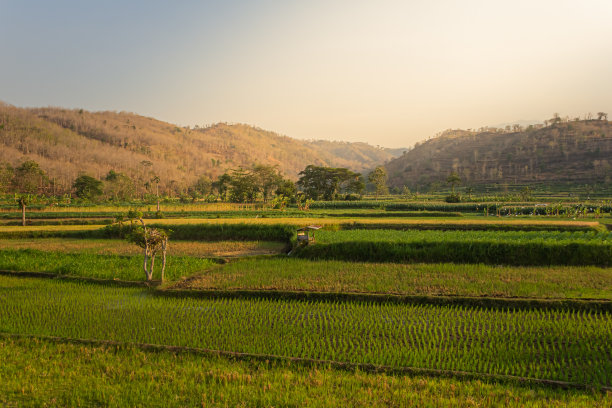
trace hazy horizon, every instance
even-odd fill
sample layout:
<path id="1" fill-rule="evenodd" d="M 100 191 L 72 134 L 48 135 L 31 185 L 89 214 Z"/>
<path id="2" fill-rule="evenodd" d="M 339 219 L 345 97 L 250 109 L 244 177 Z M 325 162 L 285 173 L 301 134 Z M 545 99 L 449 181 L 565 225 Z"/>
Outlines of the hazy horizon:
<path id="1" fill-rule="evenodd" d="M 57 106 L 98 111 L 128 111 L 181 125 L 201 126 L 218 122 L 245 123 L 295 138 L 358 141 L 386 147 L 408 147 L 447 128 L 474 128 L 549 119 L 554 112 L 571 117 L 602 111 L 612 113 L 612 82 L 608 77 L 612 69 L 612 1 L 517 1 L 506 4 L 484 1 L 379 1 L 250 2 L 235 0 L 222 2 L 98 1 L 3 1 L 0 19 L 0 51 L 4 57 L 0 70 L 0 100 L 18 106 Z"/>

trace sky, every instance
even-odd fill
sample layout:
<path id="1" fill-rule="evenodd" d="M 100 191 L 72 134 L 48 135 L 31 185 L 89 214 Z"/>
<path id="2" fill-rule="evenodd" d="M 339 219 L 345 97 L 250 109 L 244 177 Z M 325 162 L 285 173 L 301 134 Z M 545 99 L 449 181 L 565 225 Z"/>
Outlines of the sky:
<path id="1" fill-rule="evenodd" d="M 49 106 L 133 112 L 184 126 L 202 126 L 218 122 L 246 123 L 295 138 L 358 141 L 388 147 L 408 147 L 447 128 L 475 128 L 519 121 L 542 121 L 557 113 L 574 117 L 601 111 L 612 113 L 612 0 L 367 0 L 250 1 L 242 0 L 205 1 L 109 0 L 0 0 L 0 100 L 16 106 Z"/>

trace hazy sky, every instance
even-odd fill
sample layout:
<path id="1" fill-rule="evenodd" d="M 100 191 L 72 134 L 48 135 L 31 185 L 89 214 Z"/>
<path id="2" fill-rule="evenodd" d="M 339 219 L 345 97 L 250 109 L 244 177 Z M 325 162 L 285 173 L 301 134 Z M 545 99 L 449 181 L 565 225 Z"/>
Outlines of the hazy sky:
<path id="1" fill-rule="evenodd" d="M 183 125 L 203 125 L 221 121 L 249 123 L 293 137 L 358 141 L 393 147 L 407 146 L 447 128 L 470 128 L 516 121 L 549 118 L 555 112 L 572 117 L 598 111 L 612 112 L 612 0 L 402 0 L 207 1 L 51 0 L 0 0 L 0 100 L 19 106 L 57 106 L 95 110 L 125 110 Z"/>

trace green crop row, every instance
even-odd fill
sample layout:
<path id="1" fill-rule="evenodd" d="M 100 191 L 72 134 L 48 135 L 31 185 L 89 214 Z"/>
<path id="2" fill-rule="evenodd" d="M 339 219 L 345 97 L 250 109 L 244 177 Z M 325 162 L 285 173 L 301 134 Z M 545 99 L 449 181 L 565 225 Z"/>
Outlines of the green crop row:
<path id="1" fill-rule="evenodd" d="M 578 299 L 582 298 L 612 300 L 612 268 L 582 267 L 517 267 L 476 264 L 423 264 L 367 263 L 332 261 L 313 261 L 284 256 L 270 258 L 244 259 L 207 272 L 204 279 L 191 281 L 189 289 L 220 290 L 261 290 L 388 294 L 420 296 L 454 296 L 477 297 Z"/>
<path id="2" fill-rule="evenodd" d="M 171 231 L 170 240 L 197 240 L 210 241 L 233 240 L 267 241 L 288 242 L 294 239 L 296 227 L 282 224 L 226 224 L 217 223 L 213 224 L 148 224 L 149 227 L 166 229 Z M 117 238 L 123 238 L 130 232 L 132 227 L 128 221 L 121 224 L 114 224 L 98 229 L 74 230 L 45 229 L 33 230 L 15 230 L 2 232 L 2 238 L 16 239 L 21 238 L 49 238 L 53 237 L 64 238 L 90 238 L 94 239 Z"/>
<path id="3" fill-rule="evenodd" d="M 413 367 L 555 380 L 597 386 L 610 386 L 612 382 L 612 314 L 574 311 L 535 310 L 531 311 L 491 310 L 474 308 L 357 303 L 335 303 L 226 299 L 209 300 L 152 296 L 148 289 L 107 286 L 49 280 L 0 277 L 0 331 L 8 333 L 181 346 L 255 354 L 293 357 L 395 367 Z"/>
<path id="4" fill-rule="evenodd" d="M 388 205 L 390 201 L 364 200 L 362 201 L 316 201 L 310 204 L 309 208 L 312 209 L 384 209 L 386 205 Z"/>
<path id="5" fill-rule="evenodd" d="M 451 231 L 522 231 L 526 232 L 543 231 L 559 231 L 570 232 L 574 231 L 603 232 L 607 231 L 606 227 L 600 224 L 596 225 L 572 224 L 568 223 L 564 224 L 526 223 L 512 223 L 510 222 L 502 223 L 470 222 L 460 223 L 446 222 L 442 219 L 440 222 L 412 223 L 411 224 L 394 222 L 386 223 L 384 221 L 375 223 L 354 221 L 349 223 L 341 223 L 337 229 L 348 230 L 400 230 L 404 231 L 413 230 L 421 230 L 426 231 L 430 230 Z"/>
<path id="6" fill-rule="evenodd" d="M 386 205 L 385 208 L 388 211 L 440 211 L 463 212 L 469 212 L 473 213 L 477 212 L 481 212 L 488 207 L 489 211 L 493 211 L 497 208 L 495 204 L 479 203 L 418 203 L 405 202 L 401 203 L 391 203 Z"/>
<path id="7" fill-rule="evenodd" d="M 507 232 L 485 231 L 400 231 L 378 230 L 354 230 L 350 231 L 319 231 L 316 244 L 299 248 L 294 252 L 297 257 L 312 259 L 330 259 L 369 262 L 446 262 L 521 265 L 591 265 L 608 266 L 612 265 L 612 242 L 610 233 L 582 232 Z"/>
<path id="8" fill-rule="evenodd" d="M 292 217 L 302 217 L 311 216 L 307 212 L 289 209 L 284 211 L 276 210 L 251 210 L 221 211 L 161 211 L 160 213 L 148 211 L 144 211 L 142 215 L 144 219 L 169 218 L 221 218 L 262 217 L 285 217 L 289 215 Z M 51 212 L 38 211 L 34 212 L 27 212 L 27 220 L 59 219 L 68 218 L 87 219 L 125 217 L 127 212 L 119 212 L 115 211 L 103 212 Z M 16 208 L 14 212 L 0 213 L 0 219 L 17 220 L 21 219 L 21 212 Z"/>
<path id="9" fill-rule="evenodd" d="M 202 240 L 209 241 L 232 240 L 252 240 L 290 242 L 295 237 L 295 227 L 281 224 L 250 224 L 186 224 L 166 226 L 162 224 L 158 225 L 152 223 L 150 227 L 167 228 L 171 228 L 171 239 L 182 240 Z M 107 230 L 112 232 L 112 226 L 108 226 Z"/>
<path id="10" fill-rule="evenodd" d="M 42 251 L 30 249 L 22 249 L 20 250 L 0 250 L 0 270 L 19 272 L 38 272 L 62 275 L 102 279 L 116 279 L 130 281 L 145 281 L 145 274 L 143 270 L 143 256 L 107 255 L 102 255 L 87 253 L 65 253 L 53 251 Z M 207 269 L 216 264 L 215 260 L 181 256 L 168 256 L 165 274 L 167 280 L 176 280 Z M 161 262 L 160 255 L 157 259 L 155 279 L 159 279 L 158 274 Z"/>
<path id="11" fill-rule="evenodd" d="M 317 233 L 317 242 L 326 243 L 335 243 L 349 241 L 385 242 L 402 243 L 452 241 L 458 241 L 475 242 L 480 241 L 487 242 L 491 241 L 502 242 L 528 242 L 549 243 L 553 242 L 566 244 L 579 243 L 599 243 L 612 246 L 612 232 L 584 231 L 547 231 L 543 232 L 533 231 L 419 231 L 412 230 L 404 231 L 397 231 L 381 229 L 373 230 L 356 229 L 345 231 L 321 231 Z"/>
<path id="12" fill-rule="evenodd" d="M 378 209 L 390 211 L 426 211 L 457 212 L 479 212 L 488 205 L 491 209 L 492 204 L 480 203 L 458 204 L 454 204 L 435 202 L 418 202 L 371 200 L 365 201 L 316 201 L 310 205 L 310 209 Z"/>
<path id="13" fill-rule="evenodd" d="M 612 404 L 612 395 L 581 390 L 566 390 L 536 385 L 524 386 L 515 383 L 436 377 L 420 375 L 394 375 L 347 370 L 277 361 L 237 360 L 224 357 L 172 351 L 146 350 L 135 346 L 73 343 L 46 339 L 0 336 L 0 407 L 41 407 L 46 406 L 69 407 L 92 406 L 137 407 L 245 406 L 252 407 L 278 407 L 295 406 L 297 401 L 303 406 L 323 408 L 328 407 L 426 406 L 445 407 L 470 406 L 539 407 L 588 408 L 604 407 Z"/>
<path id="14" fill-rule="evenodd" d="M 78 219 L 34 219 L 36 220 L 28 219 L 26 221 L 26 225 L 29 226 L 64 225 L 108 225 L 112 224 L 113 220 L 109 218 L 106 219 L 102 218 L 82 218 Z M 22 225 L 22 221 L 0 221 L 0 225 L 5 226 L 18 226 Z"/>
<path id="15" fill-rule="evenodd" d="M 100 211 L 98 212 L 80 212 L 74 211 L 70 212 L 38 211 L 29 211 L 29 207 L 25 217 L 28 219 L 37 219 L 35 220 L 50 219 L 75 218 L 82 218 L 86 219 L 91 218 L 112 218 L 126 214 L 117 211 L 109 212 Z M 0 212 L 0 219 L 21 219 L 21 211 L 17 208 L 12 212 Z"/>

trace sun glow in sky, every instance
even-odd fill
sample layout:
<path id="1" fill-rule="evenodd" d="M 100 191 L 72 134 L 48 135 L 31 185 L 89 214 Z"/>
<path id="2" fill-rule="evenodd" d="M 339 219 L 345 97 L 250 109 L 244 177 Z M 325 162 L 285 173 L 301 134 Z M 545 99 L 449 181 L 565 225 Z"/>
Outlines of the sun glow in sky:
<path id="1" fill-rule="evenodd" d="M 544 120 L 555 112 L 572 117 L 600 111 L 612 113 L 612 0 L 463 0 L 394 0 L 226 1 L 0 0 L 0 100 L 18 106 L 57 106 L 95 110 L 125 110 L 183 125 L 204 125 L 221 121 L 247 123 L 293 137 L 367 142 L 380 146 L 405 147 L 447 128 L 472 128 L 524 120 Z"/>

